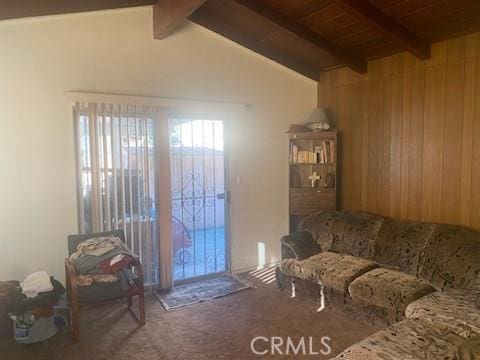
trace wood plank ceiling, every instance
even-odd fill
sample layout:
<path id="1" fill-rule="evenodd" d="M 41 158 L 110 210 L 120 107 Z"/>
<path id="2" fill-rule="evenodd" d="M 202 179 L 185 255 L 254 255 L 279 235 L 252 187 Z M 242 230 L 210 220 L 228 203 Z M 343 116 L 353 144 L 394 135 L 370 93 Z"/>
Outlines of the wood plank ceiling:
<path id="1" fill-rule="evenodd" d="M 421 59 L 429 58 L 431 43 L 480 30 L 480 1 L 476 0 L 234 0 L 209 0 L 190 17 L 191 20 L 318 81 L 320 72 L 343 66 L 348 66 L 358 72 L 365 72 L 367 61 L 405 51 L 409 51 Z"/>
<path id="2" fill-rule="evenodd" d="M 167 36 L 187 18 L 244 46 L 315 80 L 319 79 L 321 71 L 347 66 L 360 73 L 366 72 L 368 61 L 404 51 L 408 51 L 422 59 L 430 57 L 430 44 L 480 30 L 480 0 L 205 0 L 21 0 L 1 0 L 0 5 L 0 20 L 14 18 L 147 5 L 155 5 L 154 18 L 155 38 L 161 39 Z"/>

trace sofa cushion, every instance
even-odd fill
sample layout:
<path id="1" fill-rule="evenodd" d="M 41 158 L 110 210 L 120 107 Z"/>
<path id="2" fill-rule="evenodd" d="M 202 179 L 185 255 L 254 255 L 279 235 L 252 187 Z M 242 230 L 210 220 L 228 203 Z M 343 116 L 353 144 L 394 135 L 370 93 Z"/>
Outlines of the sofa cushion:
<path id="1" fill-rule="evenodd" d="M 304 218 L 299 224 L 298 231 L 305 231 L 309 232 L 316 241 L 323 251 L 327 251 L 331 248 L 332 242 L 332 236 L 331 229 L 334 220 L 338 213 L 337 211 L 333 210 L 324 210 Z"/>
<path id="2" fill-rule="evenodd" d="M 409 319 L 420 320 L 437 328 L 449 330 L 460 336 L 467 338 L 473 336 L 480 335 L 480 309 L 475 302 L 480 296 L 480 291 L 471 291 L 450 289 L 445 292 L 435 292 L 425 296 L 409 304 L 405 311 L 406 317 Z"/>
<path id="3" fill-rule="evenodd" d="M 375 244 L 374 258 L 377 262 L 413 275 L 417 274 L 418 259 L 420 255 L 435 227 L 435 224 L 412 222 L 393 219 L 384 219 L 377 238 Z"/>
<path id="4" fill-rule="evenodd" d="M 338 355 L 335 359 L 364 360 L 397 360 L 401 359 L 418 360 L 422 359 L 436 360 L 455 359 L 455 354 L 458 346 L 463 343 L 464 339 L 454 334 L 430 327 L 426 326 L 420 322 L 408 320 L 404 320 L 374 334 L 355 344 Z"/>
<path id="5" fill-rule="evenodd" d="M 340 291 L 345 292 L 348 286 L 353 279 L 378 266 L 377 264 L 369 260 L 364 259 L 347 255 L 330 252 L 323 252 L 302 261 L 291 259 L 285 259 L 280 264 L 280 268 L 284 274 L 303 279 L 321 283 L 326 286 Z"/>
<path id="6" fill-rule="evenodd" d="M 476 288 L 480 288 L 480 283 L 479 279 L 480 273 L 480 233 L 475 231 L 448 225 L 438 225 L 424 249 L 420 254 L 418 276 L 425 280 L 438 290 L 443 290 L 449 288 L 463 289 Z"/>
<path id="7" fill-rule="evenodd" d="M 413 276 L 394 270 L 383 268 L 378 268 L 364 274 L 353 281 L 349 286 L 348 290 L 352 298 L 365 303 L 399 311 L 404 311 L 405 307 L 411 302 L 435 290 L 425 282 Z"/>
<path id="8" fill-rule="evenodd" d="M 339 212 L 333 221 L 331 229 L 333 237 L 330 251 L 348 254 L 354 256 L 360 257 L 368 259 L 373 259 L 374 245 L 379 230 L 383 221 L 382 217 L 372 215 L 363 213 L 347 212 Z"/>

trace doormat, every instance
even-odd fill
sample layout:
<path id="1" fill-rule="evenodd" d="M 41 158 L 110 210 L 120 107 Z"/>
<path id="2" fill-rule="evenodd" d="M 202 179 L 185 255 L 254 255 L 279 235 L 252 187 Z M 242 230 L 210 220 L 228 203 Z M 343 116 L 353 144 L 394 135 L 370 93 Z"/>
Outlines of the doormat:
<path id="1" fill-rule="evenodd" d="M 251 288 L 252 287 L 241 280 L 229 274 L 223 274 L 211 278 L 177 286 L 173 289 L 168 291 L 162 290 L 156 290 L 155 294 L 158 299 L 166 310 L 168 311 L 185 306 L 221 297 Z"/>

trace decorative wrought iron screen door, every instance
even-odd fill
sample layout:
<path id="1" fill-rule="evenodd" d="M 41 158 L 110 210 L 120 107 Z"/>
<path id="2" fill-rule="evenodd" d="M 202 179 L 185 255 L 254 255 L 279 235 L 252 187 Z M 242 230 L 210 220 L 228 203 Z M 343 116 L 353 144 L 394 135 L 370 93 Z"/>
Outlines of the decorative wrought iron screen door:
<path id="1" fill-rule="evenodd" d="M 228 267 L 228 204 L 229 200 L 226 177 L 226 161 L 224 141 L 224 122 L 220 120 L 181 118 L 171 118 L 169 122 L 170 126 L 171 203 L 172 221 L 173 280 L 177 281 L 227 271 Z"/>

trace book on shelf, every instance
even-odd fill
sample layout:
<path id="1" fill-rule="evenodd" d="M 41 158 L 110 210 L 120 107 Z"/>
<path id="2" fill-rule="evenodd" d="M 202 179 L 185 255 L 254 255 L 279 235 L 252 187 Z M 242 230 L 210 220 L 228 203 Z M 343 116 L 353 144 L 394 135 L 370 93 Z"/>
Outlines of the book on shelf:
<path id="1" fill-rule="evenodd" d="M 330 141 L 322 141 L 320 146 L 315 146 L 315 151 L 317 160 L 316 162 L 324 164 L 333 163 L 335 162 L 334 151 L 334 142 Z"/>
<path id="2" fill-rule="evenodd" d="M 290 163 L 297 163 L 298 161 L 298 146 L 294 145 L 296 144 L 291 143 L 290 146 Z"/>
<path id="3" fill-rule="evenodd" d="M 302 164 L 315 163 L 315 153 L 310 151 L 298 151 L 297 159 L 296 163 Z"/>
<path id="4" fill-rule="evenodd" d="M 330 142 L 328 141 L 323 141 L 322 144 L 323 147 L 325 152 L 327 162 L 331 162 L 330 149 Z"/>
<path id="5" fill-rule="evenodd" d="M 297 145 L 290 143 L 290 149 L 289 160 L 291 164 L 314 164 L 318 163 L 323 164 L 335 163 L 335 145 L 333 141 L 325 140 L 327 141 L 322 141 L 320 145 L 314 147 L 314 151 L 299 150 Z"/>

